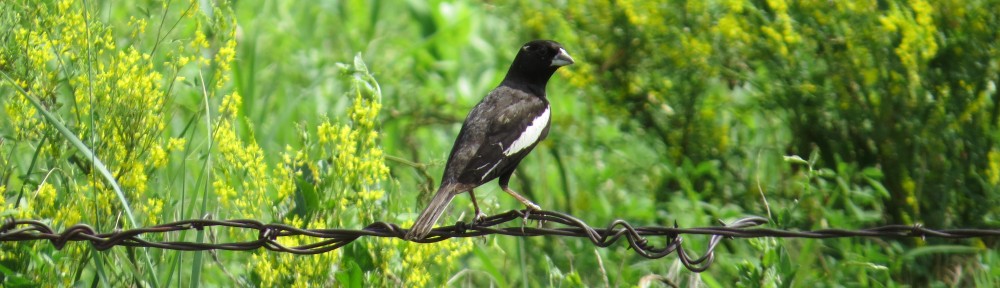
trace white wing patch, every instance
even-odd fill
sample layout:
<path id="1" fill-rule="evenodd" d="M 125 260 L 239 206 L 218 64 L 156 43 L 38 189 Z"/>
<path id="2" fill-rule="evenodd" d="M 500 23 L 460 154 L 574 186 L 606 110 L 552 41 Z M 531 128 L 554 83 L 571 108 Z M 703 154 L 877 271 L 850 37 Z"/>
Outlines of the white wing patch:
<path id="1" fill-rule="evenodd" d="M 481 178 L 481 180 L 485 180 L 490 174 L 502 161 L 497 161 L 490 169 L 485 172 Z M 484 167 L 489 164 L 488 163 L 483 166 Z"/>
<path id="2" fill-rule="evenodd" d="M 543 113 L 533 120 L 531 124 L 525 128 L 525 129 L 521 134 L 508 148 L 503 151 L 504 155 L 509 156 L 519 152 L 524 149 L 536 143 L 549 120 L 550 116 L 550 111 L 547 106 Z"/>

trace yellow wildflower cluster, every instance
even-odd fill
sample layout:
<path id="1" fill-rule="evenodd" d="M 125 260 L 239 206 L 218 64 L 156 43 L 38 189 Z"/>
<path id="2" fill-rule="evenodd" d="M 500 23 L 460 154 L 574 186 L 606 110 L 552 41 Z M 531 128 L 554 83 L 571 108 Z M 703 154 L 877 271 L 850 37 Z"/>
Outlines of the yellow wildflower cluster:
<path id="1" fill-rule="evenodd" d="M 683 54 L 684 58 L 676 58 L 675 60 L 680 60 L 682 61 L 677 62 L 678 67 L 685 68 L 692 66 L 697 69 L 710 71 L 714 69 L 710 64 L 710 57 L 712 56 L 713 50 L 711 43 L 707 42 L 692 34 L 686 33 L 681 35 L 681 48 L 686 52 L 680 52 L 685 54 Z M 680 59 L 688 58 L 686 62 Z"/>
<path id="2" fill-rule="evenodd" d="M 384 155 L 382 149 L 372 145 L 379 135 L 373 131 L 365 131 L 353 128 L 346 124 L 332 124 L 328 120 L 317 127 L 319 143 L 325 147 L 323 157 L 333 157 L 332 170 L 342 179 L 358 179 L 356 184 L 371 185 L 384 178 L 388 174 L 388 170 L 383 161 Z"/>
<path id="3" fill-rule="evenodd" d="M 892 32 L 898 32 L 901 36 L 899 43 L 894 51 L 906 69 L 910 92 L 914 94 L 916 87 L 920 86 L 921 80 L 919 74 L 921 67 L 937 53 L 938 45 L 935 37 L 937 29 L 933 20 L 933 8 L 928 2 L 920 0 L 909 1 L 910 9 L 905 9 L 894 3 L 888 14 L 879 18 L 885 30 Z"/>
<path id="4" fill-rule="evenodd" d="M 229 39 L 224 46 L 220 48 L 216 55 L 215 60 L 218 64 L 221 71 L 229 71 L 231 68 L 231 64 L 235 58 L 235 51 L 236 43 L 235 39 Z M 223 83 L 228 83 L 230 79 L 228 74 L 222 72 L 222 77 L 217 82 L 217 88 L 222 88 Z"/>
<path id="5" fill-rule="evenodd" d="M 285 150 L 282 154 L 282 159 L 281 164 L 276 166 L 274 170 L 274 175 L 282 175 L 288 178 L 298 178 L 304 176 L 302 172 L 295 169 L 295 167 L 302 167 L 306 165 L 306 154 L 302 151 L 297 151 L 289 145 L 286 145 Z M 277 194 L 278 199 L 291 199 L 296 189 L 294 181 L 288 180 L 290 181 L 282 181 L 276 184 Z M 322 178 L 316 180 L 318 185 L 322 182 Z M 314 175 L 319 174 L 315 171 L 310 171 Z M 311 169 L 314 167 L 308 167 Z"/>
<path id="6" fill-rule="evenodd" d="M 102 121 L 79 121 L 77 129 L 80 139 L 96 142 L 96 154 L 112 167 L 120 166 L 124 174 L 121 185 L 135 196 L 145 192 L 146 172 L 140 156 L 153 147 L 161 145 L 159 135 L 165 125 L 162 113 L 165 95 L 161 86 L 163 76 L 153 68 L 149 54 L 141 53 L 132 46 L 107 58 L 107 63 L 102 61 L 95 63 L 93 74 L 81 74 L 71 79 L 70 84 L 75 87 L 74 94 L 76 105 L 72 110 L 84 120 L 95 116 Z"/>
<path id="7" fill-rule="evenodd" d="M 42 209 L 39 213 L 46 215 L 52 215 L 54 211 L 59 208 L 55 205 L 56 195 L 57 194 L 54 186 L 50 182 L 46 182 L 38 186 L 36 193 L 36 197 L 35 202 L 40 205 Z"/>
<path id="8" fill-rule="evenodd" d="M 950 122 L 949 129 L 959 129 L 959 125 L 967 124 L 973 121 L 984 111 L 988 111 L 988 108 L 992 103 L 990 95 L 996 92 L 985 89 L 977 93 L 972 85 L 963 80 L 958 83 L 961 88 L 963 88 L 966 95 L 975 96 L 966 106 L 961 108 L 956 121 Z M 941 87 L 944 89 L 939 89 L 942 98 L 948 98 L 950 93 L 949 88 Z"/>
<path id="9" fill-rule="evenodd" d="M 41 133 L 47 130 L 47 125 L 38 117 L 37 113 L 28 100 L 22 97 L 13 97 L 4 102 L 4 111 L 9 118 L 9 123 L 13 126 L 14 132 L 13 136 L 15 140 L 30 139 L 37 139 L 41 138 Z"/>
<path id="10" fill-rule="evenodd" d="M 149 162 L 152 167 L 157 168 L 162 168 L 166 166 L 167 160 L 167 152 L 161 145 L 156 145 L 151 148 L 149 152 Z"/>
<path id="11" fill-rule="evenodd" d="M 338 270 L 341 256 L 340 249 L 330 252 L 312 255 L 296 255 L 288 253 L 254 253 L 248 263 L 249 268 L 260 278 L 260 287 L 329 287 L 335 284 L 334 272 Z M 315 242 L 317 238 L 305 236 L 296 236 L 292 237 L 278 237 L 278 242 L 287 247 L 309 244 Z M 309 228 L 318 229 L 333 228 L 328 226 L 322 221 L 314 221 Z M 304 223 L 300 218 L 294 217 L 288 224 L 294 227 L 303 227 Z"/>
<path id="12" fill-rule="evenodd" d="M 838 11 L 842 11 L 848 13 L 854 13 L 872 11 L 877 8 L 877 1 L 871 0 L 846 0 L 842 1 L 838 1 L 832 2 L 836 7 Z"/>
<path id="13" fill-rule="evenodd" d="M 219 112 L 222 116 L 231 118 L 236 117 L 242 105 L 242 98 L 236 91 L 223 97 L 222 101 L 219 107 Z"/>
<path id="14" fill-rule="evenodd" d="M 150 197 L 146 199 L 146 202 L 141 204 L 140 210 L 144 211 L 146 217 L 143 218 L 143 224 L 147 226 L 162 224 L 160 214 L 163 212 L 164 200 L 159 198 Z"/>
<path id="15" fill-rule="evenodd" d="M 144 33 L 146 28 L 148 24 L 147 20 L 144 18 L 137 18 L 133 16 L 130 16 L 127 26 L 131 28 L 131 32 L 130 36 L 134 39 L 137 38 Z"/>
<path id="16" fill-rule="evenodd" d="M 264 158 L 264 152 L 253 139 L 246 141 L 241 140 L 231 120 L 225 117 L 220 117 L 213 139 L 219 157 L 213 165 L 215 169 L 213 187 L 222 207 L 234 209 L 224 214 L 234 217 L 260 219 L 270 210 L 272 200 L 266 196 L 269 188 L 281 181 L 291 181 L 284 177 L 274 177 L 268 173 L 269 168 Z"/>
<path id="17" fill-rule="evenodd" d="M 171 138 L 168 140 L 167 149 L 169 151 L 175 151 L 182 152 L 185 150 L 185 146 L 187 142 L 185 138 Z"/>
<path id="18" fill-rule="evenodd" d="M 188 138 L 164 138 L 170 113 L 163 113 L 173 91 L 189 88 L 173 84 L 185 78 L 179 74 L 192 71 L 184 66 L 195 61 L 213 75 L 211 87 L 223 87 L 229 80 L 230 63 L 235 60 L 234 18 L 223 2 L 212 8 L 214 13 L 199 13 L 198 2 L 163 4 L 162 11 L 144 11 L 160 17 L 127 16 L 127 25 L 113 26 L 114 17 L 103 17 L 106 7 L 77 0 L 44 0 L 21 3 L 0 4 L 3 23 L 13 25 L 4 32 L 5 49 L 0 52 L 0 67 L 14 79 L 1 85 L 17 85 L 33 97 L 40 99 L 45 109 L 55 114 L 59 122 L 75 134 L 106 166 L 125 194 L 125 201 L 120 200 L 90 163 L 72 148 L 25 98 L 17 94 L 4 100 L 2 111 L 11 121 L 0 121 L 3 128 L 10 127 L 19 147 L 1 150 L 12 153 L 15 160 L 27 149 L 36 149 L 28 157 L 37 156 L 30 167 L 14 166 L 20 169 L 9 183 L 42 183 L 36 187 L 25 186 L 16 188 L 27 193 L 16 203 L 10 203 L 8 186 L 0 187 L 0 208 L 18 218 L 51 219 L 54 228 L 85 222 L 101 229 L 158 224 L 169 206 L 162 191 L 150 191 L 150 183 L 156 183 L 156 172 L 170 164 L 172 152 L 184 152 Z M 75 268 L 85 251 L 85 245 L 72 245 L 60 251 L 49 252 L 47 265 L 33 263 L 30 256 L 19 260 L 35 274 L 55 277 L 36 277 L 43 285 L 72 286 L 80 270 Z M 143 217 L 134 223 L 122 214 L 126 207 Z M 18 251 L 52 251 L 18 244 Z M 229 98 L 228 108 L 240 106 L 236 94 Z M 262 154 L 258 148 L 232 150 L 249 151 L 241 156 Z M 162 25 L 170 28 L 150 33 L 149 25 Z M 209 49 L 214 45 L 218 49 L 212 58 Z M 217 125 L 234 133 L 232 126 Z M 201 25 L 207 19 L 212 25 Z M 222 133 L 221 138 L 234 135 Z"/>
<path id="19" fill-rule="evenodd" d="M 232 63 L 235 59 L 237 41 L 236 36 L 237 25 L 235 17 L 215 17 L 212 24 L 217 33 L 222 33 L 223 35 L 215 36 L 226 41 L 218 49 L 213 60 L 217 68 L 213 78 L 215 84 L 215 88 L 220 89 L 230 82 L 231 76 Z M 213 6 L 213 14 L 218 15 L 232 15 L 233 11 L 227 6 Z M 199 30 L 195 35 L 198 37 L 192 45 L 200 44 L 202 48 L 207 48 L 203 33 Z M 201 62 L 207 65 L 208 59 L 202 58 Z"/>
<path id="20" fill-rule="evenodd" d="M 385 195 L 382 183 L 388 176 L 388 168 L 384 162 L 384 153 L 378 142 L 379 136 L 376 125 L 378 115 L 381 109 L 381 92 L 377 82 L 368 72 L 359 55 L 355 58 L 354 66 L 355 72 L 349 78 L 353 88 L 349 96 L 352 96 L 352 105 L 346 111 L 350 121 L 346 124 L 335 124 L 325 121 L 317 127 L 318 142 L 321 157 L 330 159 L 331 176 L 346 187 L 351 187 L 351 192 L 335 196 L 339 208 L 355 207 L 358 221 L 366 222 L 375 219 L 376 213 L 362 207 L 371 207 L 381 202 Z"/>
<path id="21" fill-rule="evenodd" d="M 660 12 L 664 8 L 656 6 L 659 6 L 659 2 L 653 1 L 619 0 L 615 4 L 622 10 L 630 23 L 637 26 L 638 29 L 643 29 L 648 28 L 655 29 L 662 24 L 663 16 Z"/>
<path id="22" fill-rule="evenodd" d="M 22 52 L 11 55 L 5 54 L 2 58 L 15 57 L 14 63 L 23 64 L 15 75 L 15 82 L 53 111 L 62 106 L 68 107 L 71 117 L 64 117 L 67 126 L 78 135 L 115 174 L 130 198 L 143 194 L 147 190 L 148 170 L 142 156 L 148 156 L 153 167 L 163 167 L 165 161 L 158 135 L 165 125 L 161 115 L 164 98 L 161 75 L 153 68 L 150 55 L 140 52 L 134 47 L 118 48 L 110 26 L 92 17 L 81 1 L 61 0 L 48 2 L 10 12 L 32 20 L 23 22 L 13 30 L 13 41 Z M 4 112 L 9 116 L 18 140 L 31 142 L 40 141 L 43 133 L 50 132 L 49 124 L 40 118 L 36 108 L 29 105 L 25 97 L 13 97 L 4 103 Z M 48 212 L 64 214 L 56 219 L 79 219 L 79 212 L 68 213 L 83 202 L 96 203 L 84 200 L 90 192 L 91 185 L 68 185 L 74 188 L 58 203 L 64 208 Z M 63 144 L 50 142 L 36 148 L 43 157 L 62 158 Z M 79 166 L 89 170 L 89 160 L 71 159 L 78 162 L 76 167 L 59 170 L 63 175 L 77 175 Z M 130 34 L 134 36 L 145 29 L 145 20 L 133 19 L 129 26 L 134 29 Z M 120 207 L 118 200 L 105 203 Z M 103 206 L 104 211 L 119 210 Z"/>
<path id="23" fill-rule="evenodd" d="M 993 185 L 1000 185 L 1000 150 L 994 149 L 989 152 L 987 157 L 988 159 L 989 166 L 986 172 L 986 178 L 988 182 Z"/>
<path id="24" fill-rule="evenodd" d="M 381 108 L 381 91 L 372 77 L 367 73 L 367 69 L 358 58 L 355 62 L 355 67 L 358 71 L 353 77 L 353 101 L 347 113 L 351 120 L 349 124 L 334 124 L 326 121 L 317 127 L 317 134 L 321 150 L 321 158 L 332 158 L 331 168 L 338 179 L 342 179 L 348 187 L 355 187 L 357 196 L 354 204 L 358 206 L 374 203 L 384 197 L 384 192 L 379 184 L 388 177 L 388 168 L 384 162 L 384 152 L 378 144 L 378 134 L 375 127 L 378 115 Z"/>
<path id="25" fill-rule="evenodd" d="M 789 57 L 790 49 L 788 46 L 797 44 L 801 42 L 801 37 L 796 31 L 793 26 L 794 22 L 789 14 L 788 5 L 784 0 L 767 0 L 768 6 L 774 11 L 775 17 L 772 23 L 775 27 L 769 26 L 761 26 L 761 31 L 772 40 L 773 45 L 777 46 L 779 54 L 783 57 Z"/>
<path id="26" fill-rule="evenodd" d="M 416 243 L 390 238 L 379 238 L 378 240 L 365 243 L 367 249 L 374 251 L 379 251 L 375 258 L 379 268 L 388 275 L 392 275 L 399 279 L 404 287 L 427 287 L 436 277 L 438 281 L 443 281 L 441 269 L 454 269 L 460 258 L 471 252 L 474 247 L 473 239 L 469 238 L 454 239 L 433 243 Z M 403 223 L 404 228 L 413 224 L 411 223 Z"/>
<path id="27" fill-rule="evenodd" d="M 300 215 L 291 216 L 292 225 L 299 227 L 320 228 L 331 226 L 342 227 L 366 224 L 385 215 L 380 208 L 385 206 L 386 193 L 382 183 L 388 179 L 388 168 L 384 162 L 384 153 L 379 144 L 378 118 L 381 108 L 381 91 L 359 56 L 342 80 L 354 87 L 347 95 L 350 101 L 345 112 L 347 119 L 341 123 L 327 119 L 315 127 L 315 144 L 308 130 L 300 127 L 304 147 L 299 149 L 286 145 L 279 165 L 274 168 L 275 177 L 288 177 L 273 185 L 281 202 L 290 203 L 299 192 L 308 201 L 317 201 L 322 205 L 311 210 L 298 209 L 313 216 L 310 223 L 302 223 Z M 398 284 L 404 283 L 408 286 L 427 286 L 432 267 L 453 268 L 458 258 L 469 253 L 472 248 L 471 240 L 447 241 L 432 245 L 419 245 L 390 239 L 361 239 L 355 245 L 363 245 L 370 254 L 375 266 L 365 268 L 389 277 L 374 277 Z M 335 275 L 357 265 L 353 260 L 340 260 L 342 251 L 307 257 L 270 253 L 256 253 L 247 268 L 261 276 L 262 286 L 298 285 L 329 286 Z M 287 245 L 298 245 L 313 241 L 307 237 L 278 240 Z M 311 207 L 312 203 L 294 203 Z"/>
<path id="28" fill-rule="evenodd" d="M 57 194 L 55 188 L 52 184 L 46 182 L 36 186 L 34 190 L 25 195 L 27 199 L 23 199 L 19 202 L 3 205 L 6 200 L 0 197 L 0 208 L 6 213 L 11 213 L 13 217 L 23 219 L 43 218 L 48 215 L 52 215 L 58 208 L 55 204 Z M 0 187 L 3 188 L 0 192 L 6 192 L 6 187 Z"/>
<path id="29" fill-rule="evenodd" d="M 716 26 L 713 28 L 715 33 L 719 33 L 728 41 L 733 44 L 737 44 L 749 42 L 751 40 L 750 35 L 742 28 L 747 25 L 741 22 L 743 18 L 739 16 L 734 8 L 731 13 L 726 14 L 720 18 Z M 741 5 L 739 9 L 743 10 Z"/>

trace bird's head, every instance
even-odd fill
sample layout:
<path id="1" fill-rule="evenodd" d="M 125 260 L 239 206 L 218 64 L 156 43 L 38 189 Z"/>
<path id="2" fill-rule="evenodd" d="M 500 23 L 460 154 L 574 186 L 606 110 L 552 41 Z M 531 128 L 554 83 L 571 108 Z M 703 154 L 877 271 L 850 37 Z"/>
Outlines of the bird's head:
<path id="1" fill-rule="evenodd" d="M 522 82 L 538 85 L 543 89 L 548 80 L 555 71 L 560 67 L 573 64 L 574 60 L 563 47 L 560 43 L 550 40 L 535 40 L 525 43 L 519 50 L 507 74 L 506 80 L 512 80 L 517 79 Z"/>
<path id="2" fill-rule="evenodd" d="M 559 42 L 548 40 L 534 40 L 523 45 L 515 58 L 515 62 L 524 62 L 526 68 L 530 68 L 542 70 L 548 68 L 553 70 L 559 67 L 569 65 L 575 63 L 572 58 Z"/>

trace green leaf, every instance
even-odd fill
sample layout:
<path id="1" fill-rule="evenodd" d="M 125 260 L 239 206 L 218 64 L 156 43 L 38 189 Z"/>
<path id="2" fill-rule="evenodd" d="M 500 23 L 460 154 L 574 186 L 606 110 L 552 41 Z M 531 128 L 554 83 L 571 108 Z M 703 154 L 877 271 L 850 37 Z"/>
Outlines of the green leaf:
<path id="1" fill-rule="evenodd" d="M 320 198 L 313 184 L 305 175 L 310 173 L 308 168 L 303 170 L 303 177 L 296 177 L 296 183 L 295 196 L 294 200 L 296 205 L 294 212 L 303 219 L 310 213 L 318 210 Z"/>
<path id="2" fill-rule="evenodd" d="M 345 269 L 336 273 L 335 278 L 339 284 L 345 287 L 359 288 L 364 287 L 363 282 L 363 275 L 362 271 L 359 266 L 355 261 L 351 260 L 346 260 L 344 264 Z"/>
<path id="3" fill-rule="evenodd" d="M 797 155 L 792 155 L 788 156 L 783 156 L 783 160 L 786 162 L 797 164 L 809 165 L 809 162 L 806 161 L 799 156 Z"/>

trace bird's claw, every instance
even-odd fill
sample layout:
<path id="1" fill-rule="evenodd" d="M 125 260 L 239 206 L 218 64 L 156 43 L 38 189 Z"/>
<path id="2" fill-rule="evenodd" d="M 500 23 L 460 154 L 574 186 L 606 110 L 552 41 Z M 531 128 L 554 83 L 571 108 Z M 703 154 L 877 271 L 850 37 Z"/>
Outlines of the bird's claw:
<path id="1" fill-rule="evenodd" d="M 525 203 L 526 207 L 523 214 L 523 219 L 524 221 L 528 221 L 532 212 L 542 211 L 540 207 L 536 204 L 532 203 L 528 202 L 530 203 Z M 541 227 L 543 221 L 539 220 L 538 223 L 538 227 Z M 522 221 L 522 229 L 524 225 Z"/>
<path id="2" fill-rule="evenodd" d="M 486 219 L 487 215 L 486 214 L 481 212 L 477 212 L 473 219 L 473 222 L 472 222 L 474 226 L 478 226 L 484 223 Z"/>
<path id="3" fill-rule="evenodd" d="M 532 203 L 528 202 L 530 203 L 525 203 L 526 207 L 525 211 L 524 212 L 523 219 L 524 221 L 528 221 L 532 212 L 535 212 L 542 211 L 541 207 L 536 204 Z M 541 228 L 544 223 L 544 220 L 539 219 L 538 221 L 537 219 L 537 228 Z M 522 221 L 522 229 L 524 225 Z"/>

